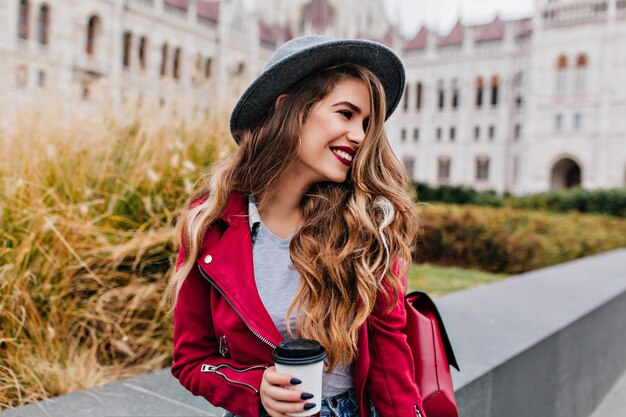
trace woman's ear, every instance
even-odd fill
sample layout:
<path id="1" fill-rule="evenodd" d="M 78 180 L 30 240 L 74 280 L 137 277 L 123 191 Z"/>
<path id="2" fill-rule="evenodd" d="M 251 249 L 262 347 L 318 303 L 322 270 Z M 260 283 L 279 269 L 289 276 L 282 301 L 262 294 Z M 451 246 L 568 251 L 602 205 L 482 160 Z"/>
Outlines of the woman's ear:
<path id="1" fill-rule="evenodd" d="M 280 106 L 282 102 L 287 96 L 287 94 L 285 93 L 277 97 L 274 104 L 274 108 L 276 109 Z"/>

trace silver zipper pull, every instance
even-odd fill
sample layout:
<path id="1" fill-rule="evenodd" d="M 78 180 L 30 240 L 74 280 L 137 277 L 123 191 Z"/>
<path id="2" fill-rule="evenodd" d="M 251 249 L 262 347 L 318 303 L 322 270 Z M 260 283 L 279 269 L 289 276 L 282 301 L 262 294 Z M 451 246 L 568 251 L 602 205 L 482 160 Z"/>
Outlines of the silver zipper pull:
<path id="1" fill-rule="evenodd" d="M 202 372 L 215 372 L 218 368 L 219 367 L 207 364 L 202 364 L 201 371 Z"/>
<path id="2" fill-rule="evenodd" d="M 415 406 L 416 416 L 419 417 L 423 417 L 417 406 L 417 405 Z"/>
<path id="3" fill-rule="evenodd" d="M 219 340 L 219 352 L 223 357 L 228 358 L 229 356 L 229 348 L 227 340 L 225 335 L 222 335 Z"/>

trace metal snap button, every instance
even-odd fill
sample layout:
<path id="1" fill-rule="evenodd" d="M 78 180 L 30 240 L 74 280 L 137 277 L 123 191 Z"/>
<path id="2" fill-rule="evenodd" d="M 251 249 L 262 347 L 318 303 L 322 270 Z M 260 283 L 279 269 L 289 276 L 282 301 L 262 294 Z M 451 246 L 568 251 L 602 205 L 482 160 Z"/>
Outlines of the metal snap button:
<path id="1" fill-rule="evenodd" d="M 207 255 L 204 259 L 204 261 L 207 265 L 208 264 L 212 262 L 212 257 L 211 255 Z"/>

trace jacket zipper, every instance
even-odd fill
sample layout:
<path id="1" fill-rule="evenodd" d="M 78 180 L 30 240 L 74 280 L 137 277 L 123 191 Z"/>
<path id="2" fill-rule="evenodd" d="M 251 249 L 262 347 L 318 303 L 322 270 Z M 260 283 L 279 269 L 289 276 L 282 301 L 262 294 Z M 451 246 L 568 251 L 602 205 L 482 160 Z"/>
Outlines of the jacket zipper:
<path id="1" fill-rule="evenodd" d="M 417 405 L 415 405 L 416 416 L 419 417 L 423 417 L 420 411 L 419 410 Z"/>
<path id="2" fill-rule="evenodd" d="M 231 383 L 248 387 L 257 393 L 260 392 L 255 387 L 249 384 L 242 382 L 233 380 L 223 373 L 219 371 L 220 368 L 225 367 L 239 373 L 257 369 L 267 369 L 267 367 L 262 365 L 254 366 L 242 369 L 238 369 L 226 364 L 221 364 L 216 366 L 207 364 L 202 364 L 201 372 L 211 372 L 216 374 L 222 377 Z"/>
<path id="3" fill-rule="evenodd" d="M 230 301 L 225 295 L 223 291 L 218 287 L 212 279 L 207 276 L 198 264 L 198 268 L 202 276 L 216 289 L 233 309 L 241 319 L 248 329 L 258 338 L 273 349 L 277 347 L 268 340 L 262 336 L 249 325 L 242 315 L 233 305 Z"/>

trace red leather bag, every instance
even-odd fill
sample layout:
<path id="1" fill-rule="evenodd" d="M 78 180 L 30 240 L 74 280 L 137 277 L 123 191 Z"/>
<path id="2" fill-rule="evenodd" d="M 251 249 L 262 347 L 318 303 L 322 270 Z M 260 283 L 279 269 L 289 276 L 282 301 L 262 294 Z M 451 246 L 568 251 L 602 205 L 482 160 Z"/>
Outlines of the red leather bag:
<path id="1" fill-rule="evenodd" d="M 460 370 L 453 352 L 452 347 L 444 327 L 443 322 L 434 303 L 425 292 L 415 291 L 405 295 L 405 305 L 407 313 L 407 323 L 405 331 L 408 343 L 412 351 L 415 368 L 415 380 L 420 392 L 427 417 L 458 417 L 458 409 L 456 404 L 450 369 L 450 365 Z"/>

